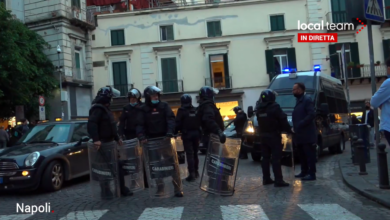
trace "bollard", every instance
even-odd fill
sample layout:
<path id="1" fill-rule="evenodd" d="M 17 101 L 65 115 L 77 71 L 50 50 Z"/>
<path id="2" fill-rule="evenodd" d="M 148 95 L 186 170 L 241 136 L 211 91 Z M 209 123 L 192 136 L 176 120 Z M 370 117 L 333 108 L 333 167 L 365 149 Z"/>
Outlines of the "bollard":
<path id="1" fill-rule="evenodd" d="M 388 170 L 387 157 L 387 152 L 385 151 L 386 145 L 387 144 L 381 143 L 378 146 L 378 151 L 377 155 L 378 161 L 379 181 L 379 187 L 382 189 L 390 189 L 389 178 Z"/>
<path id="2" fill-rule="evenodd" d="M 365 148 L 364 143 L 362 139 L 358 139 L 357 143 L 356 141 L 357 154 L 358 158 L 357 156 L 359 167 L 359 175 L 367 175 L 368 173 L 366 171 L 366 163 L 365 152 Z"/>
<path id="3" fill-rule="evenodd" d="M 352 163 L 355 165 L 357 165 L 357 151 L 356 146 L 358 145 L 356 145 L 358 138 L 357 136 L 353 136 L 351 143 L 352 160 Z"/>

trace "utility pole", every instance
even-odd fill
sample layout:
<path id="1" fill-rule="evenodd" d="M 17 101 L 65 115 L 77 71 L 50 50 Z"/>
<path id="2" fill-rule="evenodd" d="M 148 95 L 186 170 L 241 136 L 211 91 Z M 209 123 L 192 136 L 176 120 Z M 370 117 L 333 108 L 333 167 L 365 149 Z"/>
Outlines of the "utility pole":
<path id="1" fill-rule="evenodd" d="M 60 81 L 60 94 L 61 110 L 61 119 L 63 122 L 64 118 L 64 114 L 62 98 L 62 71 L 60 65 L 60 53 L 62 52 L 59 43 L 57 47 L 58 63 L 58 69 Z"/>

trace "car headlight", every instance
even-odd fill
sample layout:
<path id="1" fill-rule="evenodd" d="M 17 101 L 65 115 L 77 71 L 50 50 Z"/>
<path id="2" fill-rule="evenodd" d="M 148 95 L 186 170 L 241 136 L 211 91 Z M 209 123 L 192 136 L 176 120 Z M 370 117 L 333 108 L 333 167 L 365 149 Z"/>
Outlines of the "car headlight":
<path id="1" fill-rule="evenodd" d="M 248 121 L 248 123 L 245 129 L 245 132 L 250 133 L 254 133 L 254 127 L 252 123 L 252 121 Z"/>
<path id="2" fill-rule="evenodd" d="M 34 165 L 37 161 L 40 155 L 40 153 L 38 152 L 34 152 L 30 154 L 30 156 L 29 154 L 25 160 L 25 166 L 30 167 Z"/>

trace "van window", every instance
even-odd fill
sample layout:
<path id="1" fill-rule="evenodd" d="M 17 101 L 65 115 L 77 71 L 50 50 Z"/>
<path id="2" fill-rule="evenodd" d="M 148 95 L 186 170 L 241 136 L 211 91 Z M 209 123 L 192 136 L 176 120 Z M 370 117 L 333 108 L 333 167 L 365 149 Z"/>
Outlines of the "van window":
<path id="1" fill-rule="evenodd" d="M 275 102 L 279 104 L 282 109 L 290 108 L 294 108 L 296 104 L 296 100 L 298 100 L 292 95 L 294 94 L 288 94 L 282 93 L 284 94 L 278 94 L 276 97 L 276 98 Z M 312 93 L 306 93 L 306 95 L 311 96 L 312 96 Z M 312 99 L 314 98 L 312 97 L 311 97 Z"/>
<path id="2" fill-rule="evenodd" d="M 297 78 L 293 79 L 288 77 L 284 77 L 275 79 L 269 87 L 269 89 L 275 90 L 290 89 L 292 90 L 294 84 L 300 82 L 305 84 L 306 89 L 314 89 L 314 77 L 312 76 L 298 76 Z"/>

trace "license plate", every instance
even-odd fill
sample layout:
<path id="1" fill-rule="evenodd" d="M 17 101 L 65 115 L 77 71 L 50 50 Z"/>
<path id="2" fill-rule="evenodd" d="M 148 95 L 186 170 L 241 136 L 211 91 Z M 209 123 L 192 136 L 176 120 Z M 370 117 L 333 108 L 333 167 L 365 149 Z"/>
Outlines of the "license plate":
<path id="1" fill-rule="evenodd" d="M 4 183 L 3 182 L 3 177 L 0 177 L 0 184 Z"/>

